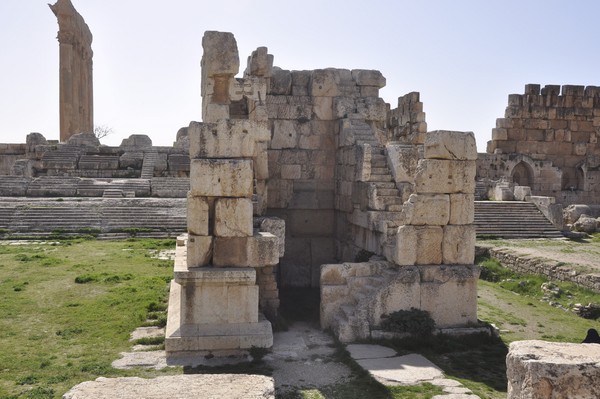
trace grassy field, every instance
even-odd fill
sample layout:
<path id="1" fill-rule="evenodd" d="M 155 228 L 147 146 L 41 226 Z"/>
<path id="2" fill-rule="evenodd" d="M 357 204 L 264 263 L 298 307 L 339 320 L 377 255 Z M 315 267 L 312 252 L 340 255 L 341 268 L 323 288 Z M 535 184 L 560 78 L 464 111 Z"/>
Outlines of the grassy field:
<path id="1" fill-rule="evenodd" d="M 4 241 L 0 248 L 0 398 L 57 398 L 77 383 L 103 376 L 119 376 L 129 374 L 111 368 L 111 362 L 119 357 L 119 352 L 130 349 L 129 335 L 137 327 L 144 323 L 149 311 L 164 308 L 167 283 L 172 277 L 172 262 L 152 258 L 151 253 L 164 248 L 174 248 L 174 240 L 132 240 L 117 242 L 95 241 L 63 241 L 25 245 L 10 245 Z"/>
<path id="2" fill-rule="evenodd" d="M 167 373 L 179 374 L 184 371 L 179 368 L 157 371 L 139 369 L 126 371 L 112 369 L 111 362 L 119 358 L 119 353 L 130 350 L 129 334 L 137 327 L 146 323 L 149 316 L 156 319 L 165 306 L 168 282 L 172 276 L 172 261 L 158 259 L 153 256 L 162 249 L 174 249 L 174 240 L 131 239 L 127 241 L 70 240 L 22 245 L 0 241 L 0 399 L 17 398 L 49 399 L 58 398 L 77 383 L 99 377 L 131 376 L 150 377 Z M 580 342 L 588 328 L 599 328 L 599 322 L 580 318 L 570 312 L 549 304 L 541 287 L 545 280 L 537 276 L 520 276 L 500 267 L 494 260 L 482 259 L 483 275 L 488 281 L 479 281 L 479 318 L 497 326 L 501 332 L 500 340 L 477 335 L 467 339 L 423 338 L 383 343 L 403 353 L 416 352 L 423 354 L 443 369 L 447 376 L 458 379 L 482 398 L 506 398 L 505 356 L 509 342 L 525 339 L 541 339 L 553 341 Z M 353 371 L 353 378 L 345 383 L 316 390 L 301 390 L 277 399 L 333 398 L 405 398 L 426 399 L 440 393 L 438 388 L 429 385 L 414 387 L 384 387 L 373 380 L 352 362 L 341 346 L 334 360 L 349 364 Z M 552 302 L 566 308 L 575 303 L 600 302 L 600 295 L 561 283 L 553 287 Z M 295 317 L 316 318 L 315 307 L 319 299 L 308 300 L 305 314 L 290 315 L 291 321 Z M 259 366 L 254 371 L 269 375 L 269 370 Z M 298 309 L 298 298 L 292 299 L 293 308 Z M 159 316 L 155 323 L 164 323 L 164 319 Z M 286 313 L 285 301 L 281 310 Z"/>

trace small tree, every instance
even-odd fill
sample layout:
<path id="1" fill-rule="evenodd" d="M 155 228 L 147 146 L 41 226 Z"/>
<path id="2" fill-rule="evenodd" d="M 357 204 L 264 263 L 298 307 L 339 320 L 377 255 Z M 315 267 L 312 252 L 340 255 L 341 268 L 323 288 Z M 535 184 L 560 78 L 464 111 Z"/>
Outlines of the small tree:
<path id="1" fill-rule="evenodd" d="M 98 125 L 94 127 L 94 134 L 99 140 L 113 133 L 113 129 L 109 127 L 106 125 Z"/>

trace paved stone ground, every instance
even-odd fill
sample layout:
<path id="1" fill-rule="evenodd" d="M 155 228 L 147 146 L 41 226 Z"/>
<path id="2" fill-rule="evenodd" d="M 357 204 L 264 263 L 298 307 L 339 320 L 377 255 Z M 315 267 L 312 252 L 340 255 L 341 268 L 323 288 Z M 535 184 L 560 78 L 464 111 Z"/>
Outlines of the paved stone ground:
<path id="1" fill-rule="evenodd" d="M 346 348 L 352 357 L 362 368 L 366 370 L 377 380 L 385 385 L 415 385 L 427 382 L 442 388 L 445 394 L 434 396 L 434 399 L 474 399 L 479 398 L 457 381 L 445 378 L 441 369 L 424 357 L 418 354 L 412 354 L 400 356 L 391 348 L 377 345 L 351 344 Z"/>
<path id="2" fill-rule="evenodd" d="M 296 322 L 285 332 L 274 333 L 274 345 L 271 352 L 263 357 L 263 361 L 274 370 L 271 380 L 273 392 L 282 394 L 299 389 L 317 388 L 344 382 L 351 378 L 351 371 L 346 365 L 335 360 L 335 345 L 332 337 L 308 323 Z M 434 399 L 475 399 L 479 398 L 457 381 L 445 378 L 441 370 L 423 356 L 416 354 L 400 356 L 392 349 L 377 345 L 351 344 L 346 348 L 354 360 L 377 380 L 385 385 L 414 385 L 426 382 L 439 386 L 444 390 L 444 394 L 435 396 Z M 158 369 L 167 367 L 164 351 L 135 351 L 122 353 L 122 358 L 113 362 L 113 367 L 118 368 L 144 367 Z M 108 391 L 118 389 L 128 393 L 129 386 L 141 388 L 139 381 L 123 379 L 114 383 L 102 378 L 101 382 L 82 387 L 93 391 L 96 398 L 105 398 L 99 393 L 104 389 Z M 202 374 L 184 376 L 194 381 L 195 394 L 199 397 L 213 398 L 211 388 L 214 381 L 210 375 Z M 164 335 L 164 330 L 156 328 L 141 328 L 132 333 L 132 339 Z M 258 384 L 267 396 L 246 396 L 250 398 L 272 398 L 263 380 L 259 379 Z M 232 390 L 222 397 L 237 398 L 236 391 Z M 240 382 L 231 377 L 231 385 L 251 383 L 252 382 Z M 115 398 L 152 397 L 154 396 L 115 396 Z M 207 388 L 205 395 L 199 389 L 204 383 Z M 68 399 L 78 399 L 86 396 L 64 396 Z M 172 396 L 184 399 L 189 396 Z M 157 384 L 165 381 L 156 379 Z M 246 376 L 250 378 L 263 376 Z"/>

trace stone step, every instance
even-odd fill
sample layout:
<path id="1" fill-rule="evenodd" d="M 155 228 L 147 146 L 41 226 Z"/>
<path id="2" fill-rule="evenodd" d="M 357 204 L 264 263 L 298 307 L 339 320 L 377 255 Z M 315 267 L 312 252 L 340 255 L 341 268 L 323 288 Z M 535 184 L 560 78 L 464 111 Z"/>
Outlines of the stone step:
<path id="1" fill-rule="evenodd" d="M 393 177 L 389 174 L 371 174 L 370 179 L 369 177 L 369 182 L 393 182 Z"/>
<path id="2" fill-rule="evenodd" d="M 474 224 L 476 228 L 476 234 L 479 236 L 492 236 L 500 238 L 558 238 L 563 236 L 560 232 L 537 208 L 534 204 L 526 202 L 508 201 L 475 201 L 475 213 Z"/>

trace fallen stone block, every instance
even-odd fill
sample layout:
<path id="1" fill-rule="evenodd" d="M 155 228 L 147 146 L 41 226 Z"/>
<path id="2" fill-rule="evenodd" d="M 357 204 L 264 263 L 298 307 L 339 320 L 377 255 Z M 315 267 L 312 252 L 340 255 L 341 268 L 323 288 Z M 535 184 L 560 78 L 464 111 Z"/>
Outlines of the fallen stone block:
<path id="1" fill-rule="evenodd" d="M 528 341 L 519 341 L 511 343 L 506 361 L 507 365 L 508 399 L 535 398 L 600 398 L 600 362 L 600 344 L 583 344 L 548 342 L 537 340 Z"/>

